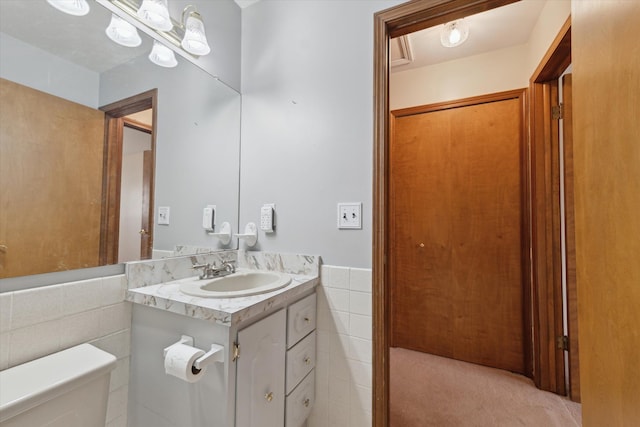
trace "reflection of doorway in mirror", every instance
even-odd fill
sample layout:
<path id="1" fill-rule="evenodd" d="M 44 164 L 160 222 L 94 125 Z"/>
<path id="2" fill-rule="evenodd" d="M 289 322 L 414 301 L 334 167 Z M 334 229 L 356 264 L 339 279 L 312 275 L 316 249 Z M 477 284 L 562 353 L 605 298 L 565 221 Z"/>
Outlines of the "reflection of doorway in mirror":
<path id="1" fill-rule="evenodd" d="M 149 170 L 151 166 L 150 158 L 151 148 L 151 109 L 125 117 L 123 133 L 122 167 L 120 201 L 120 217 L 118 263 L 140 260 L 145 258 L 144 248 L 142 240 L 148 232 L 144 227 L 143 220 L 144 215 L 148 210 L 148 199 L 145 200 L 145 194 L 149 193 L 149 180 L 145 180 L 145 171 Z"/>
<path id="2" fill-rule="evenodd" d="M 103 182 L 103 205 L 101 231 L 100 254 L 102 265 L 111 264 L 139 259 L 150 259 L 153 245 L 153 214 L 155 155 L 155 141 L 157 88 L 99 108 L 106 113 L 105 164 Z M 139 256 L 130 254 L 136 251 L 127 249 L 128 255 L 119 257 L 121 218 L 121 183 L 123 176 L 123 162 L 124 144 L 125 134 L 132 132 L 142 132 L 148 135 L 148 145 L 132 151 L 142 151 L 142 188 L 141 205 L 138 201 L 130 211 L 138 211 L 135 215 L 137 219 L 133 220 L 135 237 L 129 236 L 139 244 Z M 130 208 L 126 207 L 123 214 L 127 215 Z M 141 200 L 138 190 L 135 199 Z M 130 235 L 133 233 L 122 230 Z M 140 177 L 135 180 L 140 182 Z"/>

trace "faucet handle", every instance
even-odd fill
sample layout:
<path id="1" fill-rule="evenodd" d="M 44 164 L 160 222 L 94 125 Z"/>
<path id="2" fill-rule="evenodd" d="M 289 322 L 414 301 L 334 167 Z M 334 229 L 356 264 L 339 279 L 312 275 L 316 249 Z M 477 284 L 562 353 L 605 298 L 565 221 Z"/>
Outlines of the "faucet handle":
<path id="1" fill-rule="evenodd" d="M 233 260 L 229 260 L 227 261 L 223 261 L 221 267 L 222 268 L 226 269 L 227 271 L 231 273 L 235 273 L 236 271 L 235 262 L 237 261 Z"/>
<path id="2" fill-rule="evenodd" d="M 210 268 L 210 264 L 208 263 L 204 264 L 193 264 L 191 268 L 194 269 L 206 268 Z"/>
<path id="3" fill-rule="evenodd" d="M 209 263 L 205 263 L 207 264 L 193 264 L 191 268 L 194 269 L 202 269 L 202 270 L 199 275 L 199 279 L 204 279 L 209 273 L 212 267 Z"/>

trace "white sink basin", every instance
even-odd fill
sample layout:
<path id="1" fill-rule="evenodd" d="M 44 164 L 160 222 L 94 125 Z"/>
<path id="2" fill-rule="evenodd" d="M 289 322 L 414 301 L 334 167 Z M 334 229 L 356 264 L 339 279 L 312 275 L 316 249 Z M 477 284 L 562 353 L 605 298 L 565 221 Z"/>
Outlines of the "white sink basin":
<path id="1" fill-rule="evenodd" d="M 196 277 L 190 279 L 186 279 L 180 283 L 180 291 L 188 295 L 209 298 L 230 298 L 254 295 L 273 291 L 286 286 L 291 282 L 291 278 L 288 274 L 272 271 L 266 271 L 243 269 L 239 269 L 234 273 L 223 277 L 211 279 L 200 279 Z"/>

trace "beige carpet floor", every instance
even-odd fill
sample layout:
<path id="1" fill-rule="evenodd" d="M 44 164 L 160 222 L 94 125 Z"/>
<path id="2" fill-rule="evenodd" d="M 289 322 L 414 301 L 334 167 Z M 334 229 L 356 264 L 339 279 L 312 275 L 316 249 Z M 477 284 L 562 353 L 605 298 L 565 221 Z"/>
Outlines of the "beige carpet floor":
<path id="1" fill-rule="evenodd" d="M 576 427 L 581 425 L 581 410 L 580 405 L 565 398 L 536 388 L 531 380 L 523 376 L 500 370 L 404 349 L 392 348 L 390 352 L 390 407 L 391 427 L 416 427 L 435 426 L 439 427 L 486 426 Z"/>

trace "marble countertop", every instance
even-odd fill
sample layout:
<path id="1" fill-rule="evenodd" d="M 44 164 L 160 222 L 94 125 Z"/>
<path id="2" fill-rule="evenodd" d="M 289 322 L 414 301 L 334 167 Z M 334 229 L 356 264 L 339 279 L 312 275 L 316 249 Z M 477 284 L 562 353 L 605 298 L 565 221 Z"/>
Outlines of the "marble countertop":
<path id="1" fill-rule="evenodd" d="M 181 279 L 153 285 L 128 289 L 127 300 L 131 302 L 169 311 L 178 314 L 214 322 L 224 326 L 235 326 L 263 313 L 269 311 L 274 307 L 296 301 L 300 297 L 310 292 L 319 282 L 319 277 L 315 275 L 300 275 L 290 274 L 292 279 L 290 284 L 283 288 L 271 292 L 243 297 L 227 298 L 205 298 L 187 295 L 179 291 Z"/>

